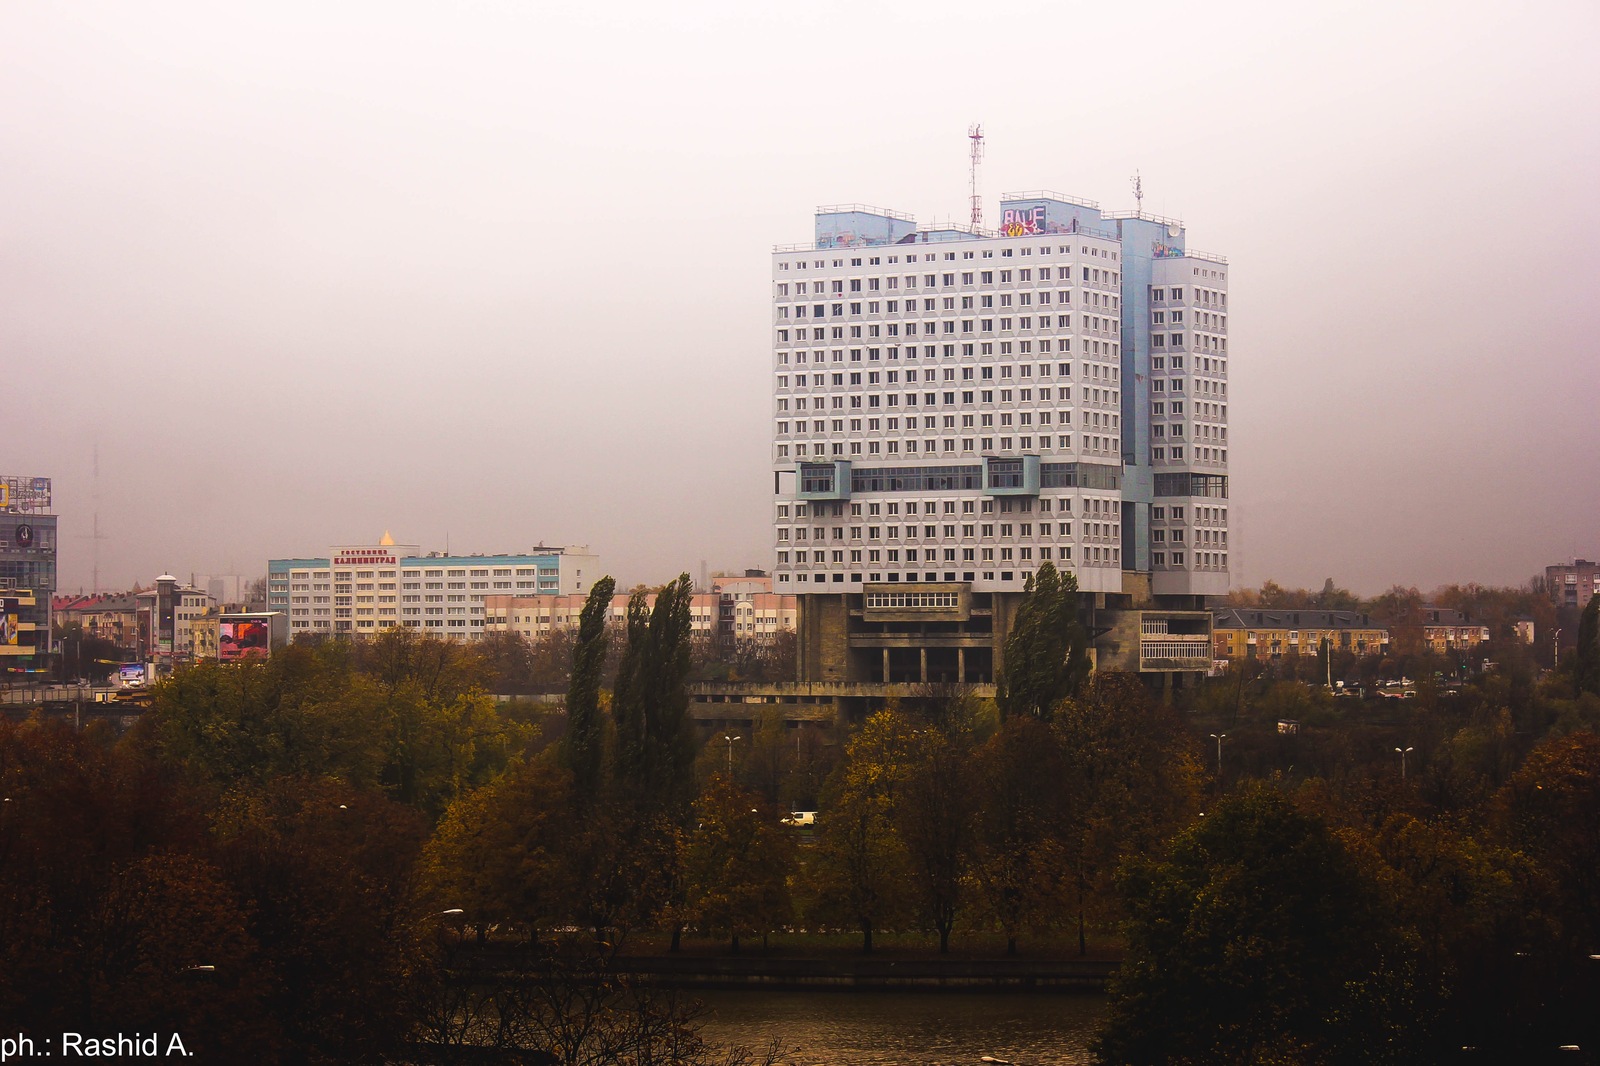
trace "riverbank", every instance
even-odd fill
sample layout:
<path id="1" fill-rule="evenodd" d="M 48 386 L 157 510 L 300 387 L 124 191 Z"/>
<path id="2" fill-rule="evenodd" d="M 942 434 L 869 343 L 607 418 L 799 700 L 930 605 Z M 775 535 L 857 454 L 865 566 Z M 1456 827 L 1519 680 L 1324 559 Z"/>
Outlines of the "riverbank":
<path id="1" fill-rule="evenodd" d="M 832 990 L 929 991 L 1103 992 L 1118 963 L 1116 959 L 972 958 L 827 955 L 823 956 L 664 954 L 618 954 L 611 959 L 608 971 L 659 986 L 686 989 L 824 991 Z M 521 946 L 493 944 L 462 946 L 457 970 L 480 981 L 488 977 L 507 980 L 536 980 L 538 969 Z"/>

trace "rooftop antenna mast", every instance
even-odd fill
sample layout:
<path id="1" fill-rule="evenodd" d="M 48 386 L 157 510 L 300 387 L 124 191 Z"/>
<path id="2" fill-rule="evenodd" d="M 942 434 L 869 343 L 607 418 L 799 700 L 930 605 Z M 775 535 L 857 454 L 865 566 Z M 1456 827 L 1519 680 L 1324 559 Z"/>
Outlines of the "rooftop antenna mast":
<path id="1" fill-rule="evenodd" d="M 1143 197 L 1142 180 L 1140 174 L 1137 170 L 1132 179 L 1132 187 L 1136 202 L 1136 213 L 1142 214 L 1142 201 Z"/>
<path id="2" fill-rule="evenodd" d="M 981 229 L 983 218 L 983 210 L 981 198 L 978 191 L 978 168 L 983 155 L 984 136 L 981 124 L 976 123 L 969 126 L 968 136 L 970 143 L 970 223 L 973 229 Z"/>

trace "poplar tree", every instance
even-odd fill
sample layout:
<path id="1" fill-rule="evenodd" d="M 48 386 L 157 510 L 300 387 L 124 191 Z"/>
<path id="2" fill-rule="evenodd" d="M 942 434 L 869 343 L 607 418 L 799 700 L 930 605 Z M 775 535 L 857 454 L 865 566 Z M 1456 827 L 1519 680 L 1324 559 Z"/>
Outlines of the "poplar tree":
<path id="1" fill-rule="evenodd" d="M 1090 671 L 1087 634 L 1078 619 L 1077 584 L 1073 573 L 1061 574 L 1047 561 L 1028 581 L 1004 649 L 1005 655 L 998 688 L 997 700 L 1002 716 L 1024 715 L 1048 721 L 1057 703 L 1080 690 Z"/>
<path id="2" fill-rule="evenodd" d="M 580 616 L 567 701 L 568 726 L 561 750 L 563 762 L 573 774 L 575 796 L 580 805 L 588 805 L 599 792 L 603 768 L 603 726 L 599 706 L 600 687 L 607 650 L 606 622 L 615 584 L 613 577 L 605 576 L 593 584 Z"/>
<path id="3" fill-rule="evenodd" d="M 693 769 L 695 746 L 688 716 L 687 678 L 690 670 L 691 610 L 692 584 L 687 573 L 658 590 L 653 610 L 647 604 L 646 592 L 637 589 L 629 600 L 627 627 L 628 643 L 620 664 L 613 701 L 613 714 L 617 728 L 617 777 L 639 789 L 643 804 L 676 820 L 686 813 L 694 792 Z"/>

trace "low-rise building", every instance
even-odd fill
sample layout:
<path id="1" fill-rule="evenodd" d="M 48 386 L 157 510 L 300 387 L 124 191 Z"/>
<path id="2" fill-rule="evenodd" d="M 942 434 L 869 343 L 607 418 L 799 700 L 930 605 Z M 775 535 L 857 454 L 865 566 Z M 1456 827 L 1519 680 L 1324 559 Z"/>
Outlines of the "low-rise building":
<path id="1" fill-rule="evenodd" d="M 1423 645 L 1428 649 L 1439 654 L 1474 647 L 1491 639 L 1489 627 L 1475 622 L 1465 613 L 1451 609 L 1425 604 L 1421 609 Z"/>
<path id="2" fill-rule="evenodd" d="M 135 646 L 140 661 L 157 663 L 158 667 L 170 669 L 175 663 L 193 661 L 193 624 L 215 613 L 217 604 L 206 591 L 178 583 L 177 577 L 166 574 L 157 578 L 154 587 L 138 593 L 133 597 L 137 605 L 137 629 Z"/>
<path id="3" fill-rule="evenodd" d="M 798 611 L 796 595 L 771 592 L 771 577 L 760 571 L 748 571 L 740 577 L 720 576 L 712 579 L 712 591 L 692 593 L 690 601 L 691 631 L 698 636 L 727 640 L 770 639 L 784 632 L 795 632 Z M 588 593 L 550 596 L 501 595 L 485 598 L 484 630 L 488 632 L 514 632 L 528 639 L 578 627 Z M 625 622 L 629 593 L 619 590 L 611 601 L 607 623 L 620 625 Z M 655 593 L 648 593 L 645 600 L 653 610 Z"/>
<path id="4" fill-rule="evenodd" d="M 56 598 L 54 612 L 56 623 L 62 626 L 79 625 L 86 636 L 93 636 L 124 648 L 133 648 L 137 645 L 138 623 L 138 600 L 133 594 L 115 593 L 83 596 L 62 596 Z"/>
<path id="5" fill-rule="evenodd" d="M 1324 638 L 1334 650 L 1363 654 L 1381 652 L 1389 642 L 1389 631 L 1364 612 L 1249 607 L 1218 610 L 1211 616 L 1215 658 L 1235 661 L 1249 659 L 1272 660 L 1301 655 L 1312 656 L 1319 654 Z"/>

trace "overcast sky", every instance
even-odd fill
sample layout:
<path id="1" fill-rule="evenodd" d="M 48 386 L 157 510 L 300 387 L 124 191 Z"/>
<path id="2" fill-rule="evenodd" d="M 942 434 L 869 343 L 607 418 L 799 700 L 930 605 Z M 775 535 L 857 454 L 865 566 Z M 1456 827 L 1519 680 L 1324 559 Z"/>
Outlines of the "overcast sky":
<path id="1" fill-rule="evenodd" d="M 860 201 L 942 220 L 966 215 L 966 126 L 981 120 L 989 140 L 980 183 L 992 218 L 1001 192 L 1045 188 L 1131 209 L 1130 174 L 1143 173 L 1146 210 L 1185 219 L 1190 245 L 1231 260 L 1232 523 L 1235 584 L 1337 582 L 1369 594 L 1393 584 L 1520 583 L 1548 563 L 1600 553 L 1600 11 L 1592 0 L 1540 3 L 884 3 L 137 3 L 0 5 L 0 359 L 6 404 L 0 473 L 52 476 L 62 529 L 61 588 L 90 588 L 96 506 L 102 589 L 174 574 L 263 573 L 268 557 L 306 555 L 380 536 L 458 552 L 519 551 L 534 543 L 588 543 L 623 582 L 662 581 L 679 571 L 769 565 L 770 246 L 809 239 L 815 205 Z"/>

